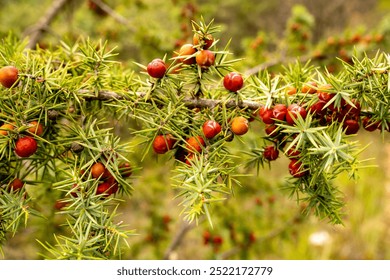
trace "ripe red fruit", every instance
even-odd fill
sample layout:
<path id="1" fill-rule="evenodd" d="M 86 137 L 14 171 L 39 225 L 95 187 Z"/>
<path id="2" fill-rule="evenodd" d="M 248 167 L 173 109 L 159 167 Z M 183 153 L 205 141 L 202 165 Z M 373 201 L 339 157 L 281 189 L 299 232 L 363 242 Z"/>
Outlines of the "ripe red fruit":
<path id="1" fill-rule="evenodd" d="M 256 242 L 256 238 L 257 240 L 255 233 L 254 232 L 250 232 L 248 238 L 250 240 L 248 240 L 251 245 L 253 243 Z"/>
<path id="2" fill-rule="evenodd" d="M 283 104 L 276 104 L 272 110 L 272 114 L 274 119 L 276 119 L 280 121 L 284 121 L 287 113 L 287 107 Z"/>
<path id="3" fill-rule="evenodd" d="M 296 158 L 300 156 L 301 152 L 294 147 L 292 147 L 286 151 L 286 156 L 289 158 Z"/>
<path id="4" fill-rule="evenodd" d="M 38 136 L 44 135 L 43 134 L 44 130 L 44 126 L 36 121 L 31 121 L 29 124 L 30 127 L 26 130 L 29 132 Z"/>
<path id="5" fill-rule="evenodd" d="M 200 136 L 192 136 L 186 140 L 186 149 L 190 152 L 200 152 L 202 151 L 202 147 L 206 144 L 205 143 L 204 139 Z"/>
<path id="6" fill-rule="evenodd" d="M 213 52 L 209 50 L 201 50 L 197 52 L 196 57 L 196 62 L 199 66 L 203 68 L 207 68 L 215 64 L 215 56 Z"/>
<path id="7" fill-rule="evenodd" d="M 12 66 L 6 66 L 0 69 L 0 82 L 3 86 L 7 88 L 11 88 L 16 82 L 18 79 L 18 70 L 16 67 Z"/>
<path id="8" fill-rule="evenodd" d="M 204 34 L 195 33 L 193 37 L 193 45 L 197 46 L 198 45 L 203 49 L 205 50 L 210 48 L 212 45 L 214 41 L 214 39 L 212 35 L 210 34 Z"/>
<path id="9" fill-rule="evenodd" d="M 359 117 L 359 116 L 361 112 L 361 107 L 360 103 L 356 100 L 352 99 L 354 100 L 351 100 L 354 105 L 353 107 L 350 103 L 345 103 L 345 104 L 342 109 L 342 113 L 344 116 L 348 116 L 352 118 L 355 117 Z"/>
<path id="10" fill-rule="evenodd" d="M 326 108 L 325 110 L 324 107 L 326 104 L 326 102 L 322 100 L 318 100 L 317 102 L 312 105 L 309 109 L 309 112 L 319 117 L 323 116 L 326 112 Z"/>
<path id="11" fill-rule="evenodd" d="M 345 130 L 345 134 L 347 135 L 356 134 L 358 131 L 360 127 L 359 122 L 357 120 L 353 119 L 348 119 L 343 122 L 343 129 Z"/>
<path id="12" fill-rule="evenodd" d="M 203 244 L 206 245 L 210 243 L 212 237 L 210 232 L 206 230 L 206 231 L 203 232 Z"/>
<path id="13" fill-rule="evenodd" d="M 275 136 L 279 135 L 278 126 L 274 125 L 276 124 L 270 124 L 272 125 L 267 125 L 266 129 L 265 127 L 265 132 L 268 136 L 273 137 L 277 137 Z"/>
<path id="14" fill-rule="evenodd" d="M 182 57 L 183 55 L 183 58 L 180 58 L 180 61 L 184 64 L 188 65 L 195 64 L 196 62 L 195 56 L 193 56 L 196 52 L 196 50 L 192 44 L 185 44 L 180 48 L 179 52 L 179 56 Z"/>
<path id="15" fill-rule="evenodd" d="M 264 158 L 268 160 L 268 161 L 272 161 L 277 159 L 279 155 L 279 151 L 278 150 L 274 145 L 271 145 L 266 147 L 265 146 L 263 154 Z"/>
<path id="16" fill-rule="evenodd" d="M 295 121 L 298 117 L 299 114 L 304 120 L 306 118 L 307 114 L 306 110 L 303 107 L 298 105 L 299 104 L 290 104 L 287 109 L 286 120 L 289 125 L 294 125 Z"/>
<path id="17" fill-rule="evenodd" d="M 295 32 L 301 29 L 301 25 L 299 23 L 295 22 L 291 24 L 290 29 Z"/>
<path id="18" fill-rule="evenodd" d="M 78 184 L 74 183 L 76 184 L 73 184 L 72 189 L 73 191 L 70 192 L 70 195 L 76 198 L 78 197 L 78 193 L 80 192 L 80 188 L 79 188 Z"/>
<path id="19" fill-rule="evenodd" d="M 132 168 L 130 164 L 131 163 L 126 162 L 119 165 L 119 171 L 122 176 L 122 177 L 126 178 L 131 176 L 132 174 Z"/>
<path id="20" fill-rule="evenodd" d="M 319 99 L 325 101 L 327 103 L 336 95 L 333 93 L 323 92 L 319 92 L 318 95 Z"/>
<path id="21" fill-rule="evenodd" d="M 379 128 L 379 124 L 378 120 L 377 122 L 373 121 L 370 117 L 366 116 L 362 118 L 362 125 L 364 129 L 371 132 Z"/>
<path id="22" fill-rule="evenodd" d="M 243 135 L 247 133 L 249 129 L 249 123 L 247 119 L 241 116 L 240 116 L 233 118 L 233 119 L 231 123 L 231 131 L 236 135 Z"/>
<path id="23" fill-rule="evenodd" d="M 262 121 L 266 124 L 272 124 L 276 121 L 273 120 L 273 110 L 270 108 L 266 109 L 265 107 L 261 107 L 259 111 L 259 116 Z"/>
<path id="24" fill-rule="evenodd" d="M 20 179 L 19 178 L 15 178 L 10 184 L 9 186 L 11 191 L 15 191 L 14 192 L 18 191 L 24 186 L 24 182 Z"/>
<path id="25" fill-rule="evenodd" d="M 336 94 L 329 92 L 330 89 L 332 89 L 332 85 L 328 84 L 325 84 L 318 88 L 317 94 L 319 99 L 326 102 L 327 104 Z"/>
<path id="26" fill-rule="evenodd" d="M 91 168 L 91 174 L 93 178 L 99 178 L 101 177 L 102 179 L 107 178 L 111 175 L 110 174 L 109 172 L 102 163 L 98 162 L 96 163 L 94 163 Z"/>
<path id="27" fill-rule="evenodd" d="M 331 88 L 332 90 L 332 85 L 328 84 L 320 85 L 317 91 L 317 94 L 320 100 L 322 100 L 326 102 L 326 103 L 330 101 L 335 95 L 334 93 L 330 93 Z"/>
<path id="28" fill-rule="evenodd" d="M 242 75 L 236 72 L 230 72 L 229 74 L 225 75 L 223 82 L 224 88 L 232 92 L 235 92 L 239 90 L 243 87 L 243 83 L 244 83 Z"/>
<path id="29" fill-rule="evenodd" d="M 27 136 L 26 137 L 22 137 L 17 140 L 15 144 L 15 153 L 20 157 L 28 157 L 34 154 L 37 150 L 38 146 L 36 141 L 34 138 Z"/>
<path id="30" fill-rule="evenodd" d="M 267 198 L 268 203 L 272 205 L 273 204 L 275 203 L 276 199 L 275 195 L 272 195 Z"/>
<path id="31" fill-rule="evenodd" d="M 95 13 L 96 15 L 101 16 L 106 16 L 107 14 L 107 12 L 94 2 L 92 0 L 88 0 L 87 5 L 88 3 L 88 9 Z M 104 4 L 104 1 L 103 2 Z"/>
<path id="32" fill-rule="evenodd" d="M 213 240 L 212 240 L 214 245 L 218 246 L 222 245 L 223 241 L 223 238 L 221 236 L 217 235 L 218 236 L 214 236 Z"/>
<path id="33" fill-rule="evenodd" d="M 61 210 L 68 205 L 68 202 L 61 200 L 56 200 L 55 205 L 54 203 L 54 208 L 57 210 Z"/>
<path id="34" fill-rule="evenodd" d="M 119 189 L 119 185 L 118 183 L 113 176 L 110 176 L 105 182 L 109 183 L 110 185 L 110 186 L 107 192 L 108 195 L 115 194 Z"/>
<path id="35" fill-rule="evenodd" d="M 172 220 L 172 218 L 167 214 L 162 217 L 163 222 L 165 225 L 169 224 Z"/>
<path id="36" fill-rule="evenodd" d="M 158 154 L 163 154 L 172 149 L 176 141 L 175 140 L 171 134 L 167 134 L 165 135 L 157 135 L 153 142 L 153 147 L 154 151 Z"/>
<path id="37" fill-rule="evenodd" d="M 289 172 L 293 177 L 298 178 L 306 176 L 308 173 L 308 171 L 303 169 L 303 167 L 302 162 L 298 161 L 298 159 L 292 159 L 290 163 L 289 164 L 288 169 L 289 167 Z"/>
<path id="38" fill-rule="evenodd" d="M 105 194 L 103 195 L 108 196 L 112 193 L 110 193 L 111 184 L 108 182 L 104 182 L 102 183 L 97 186 L 96 193 L 98 195 Z"/>
<path id="39" fill-rule="evenodd" d="M 195 154 L 191 152 L 189 154 L 188 152 L 186 156 L 185 157 L 185 163 L 190 166 L 192 165 L 192 162 L 195 156 Z"/>
<path id="40" fill-rule="evenodd" d="M 154 78 L 160 78 L 164 77 L 165 73 L 166 73 L 167 67 L 165 63 L 162 59 L 157 58 L 153 60 L 147 65 L 147 71 L 150 76 Z"/>
<path id="41" fill-rule="evenodd" d="M 203 124 L 202 129 L 204 134 L 207 139 L 211 139 L 217 135 L 221 130 L 221 127 L 219 123 L 213 120 L 208 120 Z"/>

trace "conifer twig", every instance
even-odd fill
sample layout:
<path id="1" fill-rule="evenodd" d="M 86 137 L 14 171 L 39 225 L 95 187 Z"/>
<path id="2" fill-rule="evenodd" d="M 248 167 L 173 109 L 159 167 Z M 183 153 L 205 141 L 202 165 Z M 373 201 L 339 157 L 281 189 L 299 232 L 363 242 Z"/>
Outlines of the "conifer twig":
<path id="1" fill-rule="evenodd" d="M 164 255 L 164 259 L 166 260 L 170 259 L 170 257 L 172 253 L 182 242 L 185 236 L 189 231 L 195 227 L 196 227 L 196 224 L 194 223 L 189 223 L 185 221 L 183 221 L 179 229 L 176 234 L 173 238 L 169 246 L 165 252 Z"/>
<path id="2" fill-rule="evenodd" d="M 187 97 L 182 100 L 188 108 L 213 108 L 223 103 L 227 108 L 237 107 L 243 109 L 247 109 L 256 110 L 263 105 L 259 102 L 247 100 L 242 100 L 237 102 L 236 100 L 229 100 L 227 101 L 211 99 L 191 97 Z M 109 91 L 99 91 L 97 95 L 95 95 L 91 92 L 91 95 L 86 98 L 88 100 L 125 100 L 130 98 L 119 94 L 115 92 Z M 146 94 L 142 92 L 136 92 L 135 94 L 140 98 L 145 97 Z M 87 94 L 91 91 L 86 90 L 80 90 L 79 93 Z"/>
<path id="3" fill-rule="evenodd" d="M 105 3 L 103 1 L 99 0 L 90 0 L 94 3 L 103 11 L 114 19 L 118 22 L 128 27 L 130 27 L 130 22 L 124 17 L 118 13 Z"/>
<path id="4" fill-rule="evenodd" d="M 27 47 L 27 48 L 32 49 L 34 48 L 46 29 L 48 29 L 48 28 L 50 24 L 54 19 L 61 11 L 66 4 L 73 0 L 55 0 L 52 5 L 36 24 L 29 28 L 24 32 L 25 36 L 31 35 L 29 36 L 29 41 Z"/>

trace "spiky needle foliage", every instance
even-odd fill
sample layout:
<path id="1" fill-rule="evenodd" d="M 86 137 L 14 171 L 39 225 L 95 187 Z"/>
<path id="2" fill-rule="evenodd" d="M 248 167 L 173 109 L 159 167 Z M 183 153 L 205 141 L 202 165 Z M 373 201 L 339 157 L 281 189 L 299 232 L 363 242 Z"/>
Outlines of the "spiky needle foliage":
<path id="1" fill-rule="evenodd" d="M 342 223 L 343 197 L 332 181 L 342 172 L 349 172 L 351 177 L 356 177 L 356 172 L 361 165 L 358 157 L 361 149 L 346 126 L 346 120 L 355 120 L 359 127 L 363 117 L 369 117 L 370 123 L 383 132 L 389 129 L 390 58 L 388 54 L 379 53 L 373 58 L 354 58 L 351 64 L 344 63 L 344 69 L 336 75 L 321 71 L 308 63 L 304 65 L 298 63 L 287 66 L 278 74 L 272 75 L 264 71 L 244 79 L 244 87 L 236 92 L 230 92 L 223 87 L 222 81 L 225 75 L 234 70 L 235 59 L 230 59 L 229 45 L 219 48 L 218 36 L 219 30 L 211 21 L 208 25 L 204 21 L 193 24 L 193 30 L 200 40 L 190 55 L 177 54 L 163 59 L 168 67 L 163 78 L 152 78 L 147 73 L 147 67 L 139 64 L 142 73 L 138 74 L 124 68 L 115 58 L 114 50 L 108 50 L 106 44 L 81 41 L 73 46 L 63 44 L 54 49 L 25 50 L 26 42 L 20 42 L 11 35 L 0 43 L 0 66 L 13 65 L 19 69 L 19 81 L 10 88 L 1 88 L 0 116 L 2 124 L 12 124 L 13 128 L 0 135 L 0 171 L 2 182 L 0 201 L 0 241 L 5 242 L 9 233 L 15 234 L 21 222 L 27 226 L 29 214 L 44 215 L 33 208 L 39 197 L 38 188 L 51 189 L 57 196 L 58 214 L 65 217 L 64 233 L 55 236 L 54 243 L 39 241 L 47 251 L 44 257 L 62 259 L 93 259 L 120 258 L 123 244 L 133 232 L 118 221 L 117 210 L 120 195 L 130 195 L 133 190 L 131 182 L 120 167 L 128 162 L 128 153 L 143 151 L 145 157 L 153 148 L 153 141 L 159 135 L 170 135 L 172 142 L 166 142 L 171 159 L 176 162 L 173 180 L 184 218 L 195 222 L 204 214 L 212 224 L 212 205 L 233 195 L 235 186 L 240 185 L 243 167 L 252 164 L 259 168 L 270 161 L 264 154 L 266 145 L 273 145 L 277 151 L 291 158 L 299 167 L 292 166 L 291 177 L 286 179 L 286 187 L 305 207 L 305 213 L 314 212 L 319 218 L 328 218 L 331 223 Z M 245 142 L 245 136 L 236 136 L 230 122 L 237 116 L 258 120 L 263 117 L 259 112 L 274 108 L 275 104 L 298 105 L 307 113 L 295 115 L 294 120 L 272 118 L 274 133 L 260 134 L 257 145 L 240 154 L 234 154 L 228 147 L 232 140 Z M 130 118 L 138 122 L 140 129 L 129 131 L 133 137 L 142 137 L 142 143 L 135 147 L 115 136 L 110 125 L 110 120 L 125 121 Z M 22 158 L 15 154 L 15 141 L 23 136 L 33 137 L 38 144 L 38 150 L 30 157 Z M 214 120 L 221 125 L 221 132 L 211 139 L 205 137 L 201 126 L 208 120 Z M 194 58 L 207 48 L 216 61 L 205 66 L 195 62 L 190 64 L 185 61 Z M 95 163 L 102 163 L 109 175 L 94 176 L 92 170 Z M 20 191 L 12 191 L 10 185 L 14 178 L 21 178 L 26 183 Z M 33 121 L 43 124 L 43 133 L 39 135 L 29 130 Z M 190 138 L 198 139 L 199 149 L 193 150 L 188 144 Z M 100 192 L 103 183 L 108 183 L 115 191 Z M 314 110 L 314 105 L 323 100 L 320 109 Z M 287 91 L 292 87 L 296 89 L 293 95 Z M 305 85 L 312 89 L 311 93 L 303 89 Z M 212 45 L 205 44 L 212 37 Z"/>

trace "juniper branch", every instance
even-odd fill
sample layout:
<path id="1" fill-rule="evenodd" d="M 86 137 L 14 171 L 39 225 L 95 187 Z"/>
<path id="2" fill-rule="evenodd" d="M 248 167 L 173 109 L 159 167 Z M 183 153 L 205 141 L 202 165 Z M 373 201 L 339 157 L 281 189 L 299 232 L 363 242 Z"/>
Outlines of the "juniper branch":
<path id="1" fill-rule="evenodd" d="M 242 101 L 231 100 L 225 101 L 221 100 L 211 99 L 192 97 L 187 97 L 182 100 L 187 108 L 213 108 L 220 105 L 224 104 L 226 108 L 230 108 L 237 107 L 243 109 L 247 109 L 256 110 L 263 105 L 259 102 L 248 100 L 240 100 Z M 112 91 L 100 91 L 96 94 L 91 91 L 87 90 L 80 90 L 79 93 L 86 95 L 85 100 L 100 100 L 104 101 L 113 100 L 130 100 L 130 96 L 122 95 Z M 142 98 L 146 96 L 146 93 L 140 92 L 136 92 L 134 93 L 137 97 Z"/>

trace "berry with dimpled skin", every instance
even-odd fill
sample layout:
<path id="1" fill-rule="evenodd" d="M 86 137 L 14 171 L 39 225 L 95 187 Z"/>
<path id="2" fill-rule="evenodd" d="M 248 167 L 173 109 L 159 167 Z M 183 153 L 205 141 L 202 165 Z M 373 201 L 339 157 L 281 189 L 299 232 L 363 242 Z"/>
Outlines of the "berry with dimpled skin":
<path id="1" fill-rule="evenodd" d="M 330 92 L 331 89 L 333 88 L 332 85 L 328 84 L 324 84 L 324 85 L 319 86 L 317 92 L 317 96 L 318 94 L 319 99 L 325 101 L 326 103 L 330 101 L 335 95 L 335 94 Z"/>
<path id="2" fill-rule="evenodd" d="M 284 121 L 286 117 L 287 111 L 287 107 L 283 104 L 277 104 L 273 107 L 272 111 L 273 119 L 276 119 L 280 121 Z"/>
<path id="3" fill-rule="evenodd" d="M 357 120 L 353 119 L 348 119 L 343 122 L 343 129 L 345 130 L 345 134 L 347 135 L 356 134 L 358 131 L 360 127 L 359 122 Z"/>
<path id="4" fill-rule="evenodd" d="M 376 130 L 377 129 L 378 129 L 380 122 L 376 121 L 376 122 L 371 119 L 370 117 L 366 116 L 362 118 L 362 125 L 364 129 L 371 132 Z"/>
<path id="5" fill-rule="evenodd" d="M 266 124 L 273 124 L 275 122 L 273 118 L 273 110 L 270 108 L 261 107 L 259 111 L 259 116 L 262 121 Z"/>
<path id="6" fill-rule="evenodd" d="M 163 154 L 172 149 L 176 141 L 175 140 L 171 134 L 168 134 L 164 135 L 157 135 L 153 142 L 153 150 L 158 154 Z"/>
<path id="7" fill-rule="evenodd" d="M 26 137 L 22 137 L 17 140 L 15 144 L 15 153 L 20 157 L 28 157 L 32 155 L 37 151 L 38 147 L 36 140 L 34 138 L 27 136 Z"/>
<path id="8" fill-rule="evenodd" d="M 195 33 L 193 37 L 193 44 L 194 46 L 198 46 L 199 45 L 202 49 L 206 50 L 210 48 L 212 45 L 214 41 L 214 39 L 212 35 L 210 34 L 203 34 Z"/>
<path id="9" fill-rule="evenodd" d="M 317 94 L 319 99 L 325 101 L 327 104 L 335 95 L 334 93 L 322 92 L 318 92 Z"/>
<path id="10" fill-rule="evenodd" d="M 9 88 L 10 88 L 15 85 L 15 84 L 18 79 L 18 70 L 16 67 L 12 66 L 6 66 L 0 69 L 0 82 L 4 87 Z"/>
<path id="11" fill-rule="evenodd" d="M 157 58 L 153 60 L 147 65 L 147 71 L 150 76 L 154 78 L 163 78 L 166 72 L 167 68 L 166 64 L 165 63 L 162 59 Z"/>
<path id="12" fill-rule="evenodd" d="M 353 105 L 353 107 L 351 104 L 344 102 L 346 101 L 342 102 L 346 104 L 343 105 L 342 103 L 342 107 L 341 114 L 350 118 L 357 118 L 360 116 L 361 110 L 361 106 L 359 102 L 357 100 L 353 99 L 351 101 Z"/>
<path id="13" fill-rule="evenodd" d="M 221 127 L 219 123 L 213 120 L 208 120 L 203 124 L 202 129 L 204 134 L 207 139 L 211 139 L 215 137 L 221 130 Z"/>
<path id="14" fill-rule="evenodd" d="M 303 169 L 303 167 L 302 162 L 298 161 L 298 159 L 292 159 L 289 164 L 288 169 L 289 167 L 289 172 L 292 176 L 296 178 L 300 178 L 306 176 L 308 173 L 308 171 Z"/>
<path id="15" fill-rule="evenodd" d="M 242 88 L 244 83 L 244 81 L 242 75 L 236 72 L 230 72 L 229 74 L 225 75 L 223 82 L 224 88 L 232 92 L 236 92 Z"/>
<path id="16" fill-rule="evenodd" d="M 265 146 L 263 154 L 264 158 L 268 160 L 268 161 L 272 161 L 277 159 L 279 155 L 279 151 L 278 150 L 274 145 L 271 145 L 266 147 Z"/>
<path id="17" fill-rule="evenodd" d="M 247 119 L 241 116 L 238 116 L 233 119 L 231 123 L 231 131 L 236 135 L 243 135 L 247 133 L 249 129 L 249 123 Z"/>
<path id="18" fill-rule="evenodd" d="M 322 100 L 318 100 L 317 102 L 312 105 L 309 109 L 309 112 L 313 114 L 317 117 L 321 117 L 325 115 L 326 111 L 326 108 L 324 109 L 326 102 Z"/>
<path id="19" fill-rule="evenodd" d="M 287 109 L 286 120 L 289 125 L 294 125 L 295 121 L 298 117 L 299 114 L 304 120 L 306 118 L 307 114 L 306 110 L 301 106 L 297 104 L 290 104 Z"/>

